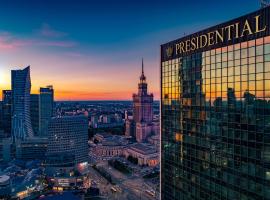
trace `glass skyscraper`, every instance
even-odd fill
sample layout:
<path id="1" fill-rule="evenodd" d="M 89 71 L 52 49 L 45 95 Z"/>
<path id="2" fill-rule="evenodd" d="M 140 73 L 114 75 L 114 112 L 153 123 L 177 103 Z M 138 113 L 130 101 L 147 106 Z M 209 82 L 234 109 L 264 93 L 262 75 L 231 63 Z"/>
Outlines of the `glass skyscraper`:
<path id="1" fill-rule="evenodd" d="M 270 14 L 270 8 L 266 7 L 255 12 L 184 37 L 165 44 L 161 45 L 161 174 L 161 200 L 216 199 L 232 200 L 265 199 L 270 199 L 270 35 L 269 27 Z"/>
<path id="2" fill-rule="evenodd" d="M 39 135 L 43 137 L 47 137 L 48 135 L 48 124 L 50 120 L 53 115 L 54 101 L 54 91 L 53 86 L 46 86 L 48 87 L 40 88 L 39 103 Z"/>
<path id="3" fill-rule="evenodd" d="M 33 136 L 33 132 L 31 123 L 30 112 L 30 95 L 31 87 L 30 70 L 30 66 L 29 66 L 22 70 L 13 70 L 11 71 L 12 87 L 12 135 L 15 140 L 19 139 L 22 140 L 26 139 L 27 137 L 31 137 Z"/>

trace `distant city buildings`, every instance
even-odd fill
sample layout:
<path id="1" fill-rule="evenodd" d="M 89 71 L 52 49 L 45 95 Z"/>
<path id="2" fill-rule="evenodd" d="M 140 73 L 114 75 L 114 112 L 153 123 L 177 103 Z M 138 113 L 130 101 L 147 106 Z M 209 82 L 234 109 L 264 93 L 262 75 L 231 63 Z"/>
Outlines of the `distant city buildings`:
<path id="1" fill-rule="evenodd" d="M 12 70 L 11 75 L 13 76 L 11 77 L 12 83 L 12 136 L 15 141 L 18 139 L 23 140 L 34 135 L 31 123 L 30 110 L 30 93 L 31 87 L 30 70 L 30 66 L 29 66 L 22 70 Z"/>
<path id="2" fill-rule="evenodd" d="M 48 127 L 48 122 L 51 118 L 53 114 L 53 104 L 54 106 L 53 90 L 52 86 L 40 89 L 41 95 L 37 94 L 30 94 L 31 86 L 30 67 L 27 67 L 22 70 L 12 70 L 11 73 L 12 85 L 11 83 L 12 90 L 2 90 L 2 98 L 0 113 L 0 152 L 2 160 L 7 161 L 15 158 L 27 161 L 36 159 L 43 160 L 47 149 L 47 138 L 41 137 L 41 132 L 47 137 L 46 127 Z M 40 126 L 43 131 L 43 132 L 40 131 Z"/>
<path id="3" fill-rule="evenodd" d="M 126 130 L 125 135 L 127 136 L 131 136 L 135 138 L 137 142 L 146 142 L 148 137 L 152 135 L 159 134 L 159 122 L 153 122 L 153 94 L 149 94 L 148 95 L 146 78 L 144 74 L 144 70 L 143 61 L 142 62 L 142 72 L 140 77 L 140 81 L 138 85 L 138 92 L 137 94 L 133 94 L 133 118 L 129 119 L 127 115 L 125 124 L 126 126 Z"/>
<path id="4" fill-rule="evenodd" d="M 102 162 L 116 158 L 123 161 L 120 162 L 132 164 L 135 170 L 141 166 L 146 166 L 155 169 L 159 162 L 159 158 L 157 154 L 159 146 L 156 133 L 158 133 L 159 126 L 158 119 L 159 107 L 158 102 L 155 102 L 155 109 L 153 109 L 153 95 L 147 94 L 147 86 L 143 71 L 141 78 L 138 96 L 134 95 L 134 101 L 133 105 L 130 101 L 102 102 L 57 102 L 54 108 L 54 91 L 52 86 L 41 88 L 39 94 L 30 94 L 31 85 L 30 70 L 30 66 L 22 70 L 12 70 L 12 90 L 4 90 L 0 110 L 0 161 L 6 164 L 4 171 L 0 174 L 10 175 L 11 182 L 15 184 L 8 193 L 13 197 L 25 198 L 35 193 L 36 190 L 41 191 L 49 185 L 55 191 L 84 189 L 85 185 L 89 185 L 88 170 L 88 163 L 97 160 Z M 127 137 L 124 133 L 124 126 L 127 121 L 133 123 L 134 132 L 130 134 L 135 138 Z M 94 135 L 93 142 L 88 142 L 88 135 Z M 136 121 L 132 117 L 127 115 L 134 110 Z M 5 193 L 1 189 L 0 184 L 0 196 Z M 105 131 L 108 133 L 96 133 L 99 131 Z M 134 138 L 142 143 L 135 143 Z M 46 184 L 42 183 L 46 178 Z M 7 187 L 3 184 L 3 188 Z"/>
<path id="5" fill-rule="evenodd" d="M 90 116 L 90 121 L 89 125 L 93 128 L 110 128 L 122 126 L 124 125 L 124 120 L 122 118 L 121 114 L 115 113 L 113 114 L 97 114 Z"/>

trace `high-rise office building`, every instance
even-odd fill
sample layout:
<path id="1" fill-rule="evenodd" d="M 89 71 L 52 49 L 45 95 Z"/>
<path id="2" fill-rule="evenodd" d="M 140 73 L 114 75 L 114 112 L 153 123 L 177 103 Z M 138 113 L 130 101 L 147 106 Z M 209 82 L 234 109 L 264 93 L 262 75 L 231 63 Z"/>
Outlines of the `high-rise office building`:
<path id="1" fill-rule="evenodd" d="M 10 90 L 3 90 L 2 93 L 2 109 L 1 116 L 2 126 L 1 124 L 2 129 L 4 132 L 5 137 L 10 137 L 11 135 L 11 114 L 12 96 L 12 91 Z"/>
<path id="2" fill-rule="evenodd" d="M 161 46 L 161 185 L 161 200 L 212 199 L 236 200 L 241 199 L 269 199 L 270 193 L 270 35 L 270 8 L 266 7 L 255 12 L 184 37 L 165 44 Z"/>
<path id="3" fill-rule="evenodd" d="M 52 86 L 46 86 L 48 87 L 40 88 L 39 105 L 39 135 L 43 137 L 47 137 L 48 133 L 48 125 L 49 121 L 53 115 L 54 101 L 54 91 Z"/>
<path id="4" fill-rule="evenodd" d="M 66 116 L 62 117 L 54 117 L 50 120 L 48 128 L 48 145 L 47 154 L 48 158 L 55 157 L 56 154 L 60 158 L 63 154 L 73 158 L 74 163 L 77 164 L 84 163 L 88 161 L 88 119 L 83 116 Z"/>
<path id="5" fill-rule="evenodd" d="M 31 122 L 33 130 L 35 136 L 38 136 L 39 134 L 39 94 L 31 94 L 30 99 L 30 110 Z"/>
<path id="6" fill-rule="evenodd" d="M 31 87 L 30 70 L 30 66 L 29 66 L 22 70 L 13 70 L 11 71 L 12 87 L 12 135 L 14 139 L 15 140 L 19 139 L 23 140 L 27 137 L 31 137 L 33 136 L 33 132 L 31 123 L 30 112 L 30 93 Z"/>

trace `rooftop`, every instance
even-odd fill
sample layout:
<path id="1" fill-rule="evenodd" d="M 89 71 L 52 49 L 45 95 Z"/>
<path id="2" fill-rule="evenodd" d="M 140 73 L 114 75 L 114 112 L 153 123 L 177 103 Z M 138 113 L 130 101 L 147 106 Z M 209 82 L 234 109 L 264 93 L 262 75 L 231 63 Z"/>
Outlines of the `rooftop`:
<path id="1" fill-rule="evenodd" d="M 148 145 L 150 144 L 140 143 L 136 143 L 134 144 L 129 148 L 137 152 L 145 155 L 150 154 L 157 153 L 156 149 L 152 146 Z"/>
<path id="2" fill-rule="evenodd" d="M 3 183 L 9 180 L 10 178 L 10 177 L 6 175 L 2 175 L 1 177 L 0 175 L 0 183 Z"/>

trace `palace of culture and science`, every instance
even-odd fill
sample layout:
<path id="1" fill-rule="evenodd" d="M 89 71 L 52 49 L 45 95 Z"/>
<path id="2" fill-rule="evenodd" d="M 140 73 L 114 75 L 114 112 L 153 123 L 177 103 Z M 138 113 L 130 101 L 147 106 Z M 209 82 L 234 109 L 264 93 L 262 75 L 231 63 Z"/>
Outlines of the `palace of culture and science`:
<path id="1" fill-rule="evenodd" d="M 159 122 L 153 121 L 153 93 L 149 94 L 147 90 L 147 86 L 146 77 L 144 74 L 144 70 L 143 59 L 142 62 L 142 70 L 140 78 L 140 81 L 138 85 L 138 92 L 137 94 L 133 94 L 133 118 L 126 118 L 126 130 L 125 135 L 127 136 L 131 136 L 135 138 L 137 142 L 141 143 L 142 142 L 146 142 L 149 137 L 153 135 L 158 135 L 159 133 Z"/>

